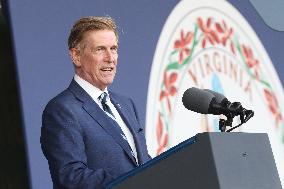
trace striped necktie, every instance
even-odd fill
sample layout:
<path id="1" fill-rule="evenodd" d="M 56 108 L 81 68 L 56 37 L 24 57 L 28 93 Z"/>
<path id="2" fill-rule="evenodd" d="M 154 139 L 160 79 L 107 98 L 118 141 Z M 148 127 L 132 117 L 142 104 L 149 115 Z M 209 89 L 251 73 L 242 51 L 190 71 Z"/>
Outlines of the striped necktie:
<path id="1" fill-rule="evenodd" d="M 105 92 L 103 92 L 99 97 L 99 99 L 101 102 L 103 109 L 108 115 L 114 119 L 114 124 L 117 125 L 117 129 L 119 129 L 119 131 L 121 134 L 122 138 L 126 141 L 129 148 L 131 152 L 131 153 L 135 160 L 137 165 L 139 165 L 137 161 L 139 161 L 136 158 L 135 154 L 134 154 L 132 149 L 129 144 L 127 138 L 116 121 L 115 122 L 115 117 L 110 108 L 107 104 L 106 101 L 108 94 Z"/>
<path id="2" fill-rule="evenodd" d="M 115 117 L 110 108 L 107 104 L 106 101 L 108 94 L 105 92 L 104 92 L 99 96 L 99 100 L 100 100 L 104 111 L 115 119 Z"/>

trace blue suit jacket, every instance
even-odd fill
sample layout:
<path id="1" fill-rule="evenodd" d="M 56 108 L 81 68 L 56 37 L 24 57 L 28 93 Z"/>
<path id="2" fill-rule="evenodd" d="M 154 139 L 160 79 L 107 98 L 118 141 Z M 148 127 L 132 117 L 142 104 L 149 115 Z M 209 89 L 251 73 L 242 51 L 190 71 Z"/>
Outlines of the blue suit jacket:
<path id="1" fill-rule="evenodd" d="M 41 142 L 42 150 L 48 161 L 51 175 L 53 181 L 54 187 L 62 189 L 66 188 L 87 189 L 95 189 L 103 188 L 105 184 L 120 175 L 135 168 L 137 165 L 132 155 L 128 144 L 116 129 L 114 121 L 109 117 L 105 113 L 79 85 L 73 79 L 70 86 L 64 91 L 49 102 L 46 107 L 43 113 L 42 121 Z M 131 99 L 119 95 L 115 93 L 109 92 L 110 98 L 122 118 L 130 130 L 133 136 L 137 150 L 138 160 L 138 164 L 142 164 L 148 161 L 150 158 L 147 151 L 144 130 L 139 123 L 138 116 L 134 105 Z"/>

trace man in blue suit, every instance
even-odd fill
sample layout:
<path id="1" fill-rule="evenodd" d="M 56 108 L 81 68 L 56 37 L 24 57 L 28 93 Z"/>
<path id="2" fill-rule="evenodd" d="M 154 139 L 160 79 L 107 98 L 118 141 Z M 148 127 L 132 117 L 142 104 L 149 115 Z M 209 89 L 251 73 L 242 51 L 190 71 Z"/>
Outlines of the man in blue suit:
<path id="1" fill-rule="evenodd" d="M 80 19 L 76 22 L 71 30 L 68 41 L 69 51 L 75 70 L 75 75 L 69 87 L 50 101 L 43 112 L 42 123 L 41 141 L 42 149 L 48 161 L 54 188 L 63 189 L 97 189 L 102 188 L 110 181 L 120 175 L 127 172 L 149 160 L 143 127 L 139 124 L 139 120 L 135 106 L 131 99 L 110 91 L 106 88 L 112 83 L 116 73 L 117 60 L 118 56 L 118 35 L 115 23 L 110 17 L 85 17 Z"/>

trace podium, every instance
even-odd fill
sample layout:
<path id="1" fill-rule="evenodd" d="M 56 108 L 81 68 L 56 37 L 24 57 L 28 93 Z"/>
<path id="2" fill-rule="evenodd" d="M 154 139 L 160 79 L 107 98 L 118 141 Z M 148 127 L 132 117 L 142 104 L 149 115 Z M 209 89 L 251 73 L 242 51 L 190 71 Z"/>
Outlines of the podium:
<path id="1" fill-rule="evenodd" d="M 127 173 L 110 182 L 106 188 L 111 189 L 203 189 L 278 189 L 282 189 L 274 159 L 267 134 L 263 133 L 237 133 L 201 133 L 185 141 L 156 157 L 150 161 Z"/>

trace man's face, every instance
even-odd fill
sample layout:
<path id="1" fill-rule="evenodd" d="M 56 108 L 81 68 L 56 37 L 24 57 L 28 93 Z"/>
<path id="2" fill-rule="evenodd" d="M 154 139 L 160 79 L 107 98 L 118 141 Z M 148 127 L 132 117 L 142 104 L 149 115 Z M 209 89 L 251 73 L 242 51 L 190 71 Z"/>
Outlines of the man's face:
<path id="1" fill-rule="evenodd" d="M 98 88 L 103 90 L 112 83 L 116 73 L 116 70 L 118 54 L 117 50 L 118 50 L 117 38 L 114 32 L 110 30 L 99 30 L 95 31 L 89 31 L 85 33 L 82 40 L 80 44 L 79 50 L 74 48 L 70 50 L 70 54 L 72 58 L 75 65 L 75 72 L 82 78 Z"/>

